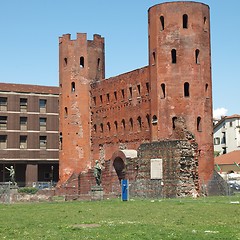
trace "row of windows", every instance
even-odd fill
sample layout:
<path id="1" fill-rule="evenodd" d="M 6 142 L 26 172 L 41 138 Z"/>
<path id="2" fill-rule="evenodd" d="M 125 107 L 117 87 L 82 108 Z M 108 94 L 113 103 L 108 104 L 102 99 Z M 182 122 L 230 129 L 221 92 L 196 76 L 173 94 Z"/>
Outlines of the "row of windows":
<path id="1" fill-rule="evenodd" d="M 135 126 L 133 119 L 134 118 L 130 118 L 127 124 L 125 120 L 126 119 L 122 119 L 120 125 L 120 127 L 118 121 L 114 121 L 114 125 L 113 123 L 114 128 L 113 130 L 117 133 L 119 129 L 119 126 L 124 132 L 128 126 L 128 128 L 129 131 L 135 131 L 133 130 L 141 131 L 143 125 L 142 118 L 139 116 L 137 119 L 137 123 Z M 110 122 L 107 122 L 106 127 L 104 127 L 103 123 L 102 123 L 98 126 L 100 127 L 99 132 L 103 133 L 105 128 L 106 128 L 107 132 L 111 132 L 112 129 L 111 124 Z M 196 124 L 197 131 L 201 132 L 202 130 L 202 123 L 201 117 L 197 117 Z M 157 116 L 155 114 L 152 118 L 151 123 L 155 126 L 158 122 Z M 173 117 L 172 120 L 172 128 L 173 130 L 177 127 L 176 126 L 177 117 Z M 147 113 L 146 118 L 147 126 L 149 129 L 150 125 L 150 117 Z M 98 125 L 94 124 L 93 127 L 94 132 L 96 132 L 98 131 L 97 126 Z M 134 127 L 137 127 L 137 129 L 134 129 Z"/>
<path id="2" fill-rule="evenodd" d="M 27 112 L 28 100 L 27 98 L 20 98 L 19 101 L 19 107 L 21 112 Z M 44 113 L 46 112 L 47 100 L 45 99 L 39 99 L 39 111 L 40 113 Z M 7 105 L 8 105 L 7 101 L 7 97 L 0 97 L 0 111 L 7 111 Z"/>
<path id="3" fill-rule="evenodd" d="M 83 56 L 82 55 L 79 59 L 79 66 L 80 68 L 84 68 L 85 66 L 85 60 Z M 68 59 L 66 56 L 63 61 L 63 66 L 66 67 L 67 67 L 68 63 Z M 100 65 L 101 61 L 99 57 L 97 60 L 97 68 L 98 72 L 100 69 Z"/>
<path id="4" fill-rule="evenodd" d="M 117 101 L 118 99 L 125 100 L 126 98 L 131 99 L 132 99 L 133 95 L 133 91 L 135 90 L 133 86 L 130 86 L 126 92 L 126 89 L 121 89 L 121 91 L 120 92 L 116 91 L 114 91 L 112 95 L 110 93 L 106 93 L 105 97 L 105 101 L 106 103 L 110 103 L 113 99 L 113 101 Z M 140 97 L 142 93 L 142 86 L 139 84 L 136 85 L 137 96 Z M 145 90 L 147 96 L 148 95 L 150 90 L 149 83 L 147 82 L 145 86 Z M 96 96 L 93 96 L 93 105 L 95 105 L 96 106 L 98 102 Z M 101 104 L 104 102 L 103 97 L 103 95 L 100 95 L 99 98 L 99 104 Z"/>
<path id="5" fill-rule="evenodd" d="M 39 119 L 39 130 L 42 131 L 46 131 L 47 129 L 47 118 L 41 117 Z M 7 116 L 0 116 L 0 130 L 6 130 L 7 128 Z M 27 130 L 27 117 L 20 117 L 20 130 Z"/>
<path id="6" fill-rule="evenodd" d="M 185 82 L 183 88 L 184 97 L 190 97 L 190 84 L 187 82 Z M 166 97 L 166 85 L 163 83 L 162 82 L 161 87 L 160 96 L 162 99 Z M 205 91 L 206 97 L 210 97 L 208 96 L 209 94 L 209 88 L 208 84 L 205 84 Z"/>
<path id="7" fill-rule="evenodd" d="M 184 29 L 188 29 L 189 23 L 188 15 L 187 14 L 183 14 L 182 19 L 182 28 Z M 164 16 L 160 16 L 160 31 L 163 31 L 165 28 L 165 20 Z M 204 16 L 203 21 L 204 26 L 206 26 L 207 20 L 206 16 L 205 18 Z"/>
<path id="8" fill-rule="evenodd" d="M 27 149 L 27 136 L 23 135 L 21 135 L 19 141 L 19 148 L 22 149 Z M 47 136 L 39 136 L 39 148 L 42 149 L 46 149 L 47 147 Z M 7 136 L 5 135 L 0 135 L 0 149 L 7 149 Z"/>
<path id="9" fill-rule="evenodd" d="M 171 52 L 171 60 L 172 64 L 176 64 L 177 62 L 177 51 L 176 49 L 172 49 Z M 195 62 L 196 64 L 200 64 L 200 51 L 201 50 L 197 49 L 195 51 Z M 154 51 L 152 54 L 152 65 L 155 65 L 156 61 L 156 54 Z"/>

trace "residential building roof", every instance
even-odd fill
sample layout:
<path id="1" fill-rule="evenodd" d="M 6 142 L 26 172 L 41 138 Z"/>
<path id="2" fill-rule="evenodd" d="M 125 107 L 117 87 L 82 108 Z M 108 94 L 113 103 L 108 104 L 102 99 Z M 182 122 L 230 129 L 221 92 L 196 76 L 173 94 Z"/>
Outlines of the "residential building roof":
<path id="1" fill-rule="evenodd" d="M 240 164 L 240 150 L 236 150 L 231 152 L 230 152 L 226 154 L 223 154 L 219 156 L 214 159 L 215 164 L 222 165 L 226 165 L 233 164 L 235 163 Z"/>
<path id="2" fill-rule="evenodd" d="M 29 93 L 33 93 L 50 94 L 59 94 L 59 87 L 49 86 L 32 85 L 22 84 L 3 83 L 2 83 L 0 83 L 0 91 L 3 92 L 12 92 Z"/>

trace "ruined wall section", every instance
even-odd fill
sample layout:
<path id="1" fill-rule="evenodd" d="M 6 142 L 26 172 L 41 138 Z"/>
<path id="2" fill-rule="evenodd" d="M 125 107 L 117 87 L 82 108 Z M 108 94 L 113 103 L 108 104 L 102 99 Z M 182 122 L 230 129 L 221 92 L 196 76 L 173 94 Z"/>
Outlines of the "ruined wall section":
<path id="1" fill-rule="evenodd" d="M 137 149 L 142 142 L 149 142 L 150 138 L 150 111 L 149 107 L 150 101 L 149 97 L 150 91 L 148 75 L 148 67 L 144 67 L 115 77 L 96 82 L 91 85 L 91 106 L 92 140 L 93 159 L 107 160 L 111 158 L 114 152 L 120 149 Z"/>
<path id="2" fill-rule="evenodd" d="M 170 2 L 153 6 L 149 10 L 149 61 L 151 89 L 151 115 L 155 123 L 151 128 L 151 141 L 157 141 L 167 139 L 178 139 L 178 135 L 176 132 L 176 126 L 179 117 L 184 119 L 185 125 L 189 132 L 193 134 L 198 144 L 199 156 L 199 174 L 202 179 L 208 180 L 212 177 L 213 170 L 212 117 L 212 95 L 211 66 L 209 10 L 208 6 L 204 4 L 195 2 Z"/>
<path id="3" fill-rule="evenodd" d="M 59 70 L 60 92 L 59 104 L 60 108 L 60 130 L 59 128 L 61 145 L 60 154 L 60 183 L 66 181 L 71 176 L 86 170 L 91 167 L 91 142 L 89 141 L 91 128 L 90 103 L 90 83 L 105 77 L 104 74 L 104 39 L 98 35 L 94 35 L 93 40 L 87 40 L 87 34 L 77 34 L 77 39 L 73 40 L 70 39 L 70 34 L 66 34 L 59 38 Z"/>

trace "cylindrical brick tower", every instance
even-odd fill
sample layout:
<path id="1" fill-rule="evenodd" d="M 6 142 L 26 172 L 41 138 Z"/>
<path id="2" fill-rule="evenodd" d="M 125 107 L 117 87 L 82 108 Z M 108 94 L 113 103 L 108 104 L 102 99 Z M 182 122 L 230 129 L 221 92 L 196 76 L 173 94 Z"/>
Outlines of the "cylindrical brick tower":
<path id="1" fill-rule="evenodd" d="M 60 149 L 59 162 L 60 184 L 65 182 L 74 174 L 78 174 L 90 168 L 91 162 L 91 112 L 90 107 L 91 103 L 90 92 L 90 84 L 95 81 L 105 78 L 104 39 L 99 35 L 94 35 L 94 40 L 87 40 L 86 34 L 77 34 L 77 40 L 70 40 L 70 34 L 66 34 L 59 38 L 59 72 L 60 94 L 59 102 L 60 122 L 59 133 L 60 131 Z"/>
<path id="2" fill-rule="evenodd" d="M 201 181 L 205 181 L 210 179 L 213 173 L 214 161 L 213 154 L 212 131 L 212 95 L 211 66 L 209 10 L 208 6 L 204 4 L 195 2 L 170 2 L 153 6 L 149 10 L 149 69 L 151 89 L 151 115 L 152 119 L 151 134 L 151 141 L 182 139 L 186 139 L 186 133 L 193 134 L 194 138 L 198 144 L 199 176 Z M 178 130 L 182 127 L 182 132 Z"/>

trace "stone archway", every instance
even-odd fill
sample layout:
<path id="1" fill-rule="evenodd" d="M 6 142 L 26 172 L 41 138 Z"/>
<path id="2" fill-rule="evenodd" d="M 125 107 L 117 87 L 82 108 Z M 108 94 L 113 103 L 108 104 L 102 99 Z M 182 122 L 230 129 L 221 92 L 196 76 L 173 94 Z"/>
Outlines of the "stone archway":
<path id="1" fill-rule="evenodd" d="M 126 172 L 125 169 L 125 164 L 122 158 L 120 157 L 116 157 L 113 162 L 113 166 L 117 174 L 119 182 L 121 182 L 122 179 L 125 179 Z"/>

